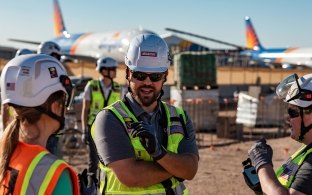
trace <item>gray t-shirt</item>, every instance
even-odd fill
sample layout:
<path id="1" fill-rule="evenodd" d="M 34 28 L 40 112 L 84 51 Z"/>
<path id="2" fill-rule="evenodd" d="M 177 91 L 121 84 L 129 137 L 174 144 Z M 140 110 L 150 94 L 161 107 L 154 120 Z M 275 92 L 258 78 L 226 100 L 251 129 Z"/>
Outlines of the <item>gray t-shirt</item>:
<path id="1" fill-rule="evenodd" d="M 101 110 L 97 115 L 94 123 L 95 127 L 95 137 L 94 139 L 99 156 L 103 161 L 107 165 L 115 161 L 130 158 L 135 158 L 135 154 L 128 135 L 125 128 L 120 121 L 111 111 L 107 110 Z M 157 138 L 162 141 L 163 135 L 163 131 L 161 127 L 161 115 L 166 113 L 161 113 L 160 103 L 157 109 L 152 113 L 146 113 L 140 106 L 132 97 L 130 93 L 127 93 L 125 97 L 130 106 L 130 110 L 131 110 L 138 120 L 143 121 L 149 124 L 150 126 L 149 130 L 156 134 Z M 186 127 L 189 139 L 183 139 L 180 143 L 178 150 L 178 153 L 192 153 L 198 156 L 198 150 L 196 142 L 195 133 L 192 123 L 189 117 L 186 114 Z"/>
<path id="2" fill-rule="evenodd" d="M 306 194 L 312 194 L 312 154 L 309 154 L 306 158 L 296 174 L 295 179 L 291 186 L 291 188 Z"/>

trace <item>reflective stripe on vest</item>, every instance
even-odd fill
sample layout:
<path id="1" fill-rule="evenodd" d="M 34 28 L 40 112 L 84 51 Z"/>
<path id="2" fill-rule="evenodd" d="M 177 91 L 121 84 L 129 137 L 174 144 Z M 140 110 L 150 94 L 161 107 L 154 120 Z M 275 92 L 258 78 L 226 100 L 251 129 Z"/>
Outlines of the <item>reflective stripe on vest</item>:
<path id="1" fill-rule="evenodd" d="M 99 162 L 99 167 L 101 172 L 100 185 L 99 191 L 103 194 L 135 194 L 162 194 L 162 195 L 166 194 L 166 190 L 161 183 L 150 186 L 146 187 L 134 187 L 130 188 L 122 184 L 111 169 Z M 170 117 L 179 117 L 180 114 L 182 114 L 185 123 L 185 115 L 182 109 L 171 106 L 163 102 L 161 102 L 164 106 L 166 114 L 167 120 L 167 124 L 168 140 L 167 150 L 177 154 L 178 147 L 180 142 L 184 136 L 184 131 L 181 123 L 175 122 L 171 122 Z M 128 131 L 127 127 L 131 127 L 129 123 L 136 122 L 138 121 L 134 115 L 121 100 L 114 104 L 105 108 L 111 110 L 123 125 L 126 130 Z M 152 161 L 152 158 L 141 144 L 138 137 L 134 138 L 129 135 L 130 140 L 133 147 L 135 151 L 136 158 L 147 161 Z M 176 194 L 189 194 L 183 183 L 174 178 L 171 178 L 172 188 Z M 95 135 L 94 132 L 94 124 L 91 129 L 92 139 Z"/>
<path id="2" fill-rule="evenodd" d="M 287 162 L 280 167 L 276 170 L 276 175 L 279 181 L 285 188 L 289 189 L 291 185 L 295 178 L 297 172 L 300 167 L 304 161 L 308 154 L 312 153 L 312 148 L 308 149 L 307 151 L 303 152 L 301 151 L 305 150 L 306 146 L 304 146 L 291 156 L 287 161 Z"/>
<path id="3" fill-rule="evenodd" d="M 111 90 L 109 95 L 108 98 L 107 104 L 105 104 L 105 96 L 104 96 L 100 82 L 102 82 L 99 80 L 91 80 L 90 83 L 91 91 L 90 89 L 91 94 L 90 107 L 89 106 L 88 121 L 88 125 L 91 125 L 93 122 L 97 113 L 107 105 L 110 105 L 119 100 L 121 96 L 120 93 L 120 85 L 117 83 L 113 82 L 114 90 Z"/>
<path id="4" fill-rule="evenodd" d="M 4 182 L 0 187 L 0 191 L 1 193 L 5 191 L 4 186 L 9 186 L 10 180 L 15 179 L 15 186 L 10 186 L 14 188 L 14 194 L 22 195 L 27 194 L 52 194 L 53 191 L 58 181 L 60 176 L 64 169 L 68 168 L 71 178 L 73 185 L 73 190 L 74 194 L 79 194 L 78 178 L 74 171 L 62 160 L 57 160 L 55 156 L 47 152 L 44 148 L 40 146 L 30 145 L 23 143 L 19 142 L 10 160 L 9 167 L 17 171 L 18 173 L 17 178 L 10 178 L 10 174 L 6 174 L 6 177 L 4 178 Z"/>

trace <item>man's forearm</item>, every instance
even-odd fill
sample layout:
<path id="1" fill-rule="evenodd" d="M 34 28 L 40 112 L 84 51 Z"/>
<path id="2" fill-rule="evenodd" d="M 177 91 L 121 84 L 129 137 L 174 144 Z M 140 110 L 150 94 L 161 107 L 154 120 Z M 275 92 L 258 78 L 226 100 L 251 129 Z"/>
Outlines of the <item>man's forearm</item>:
<path id="1" fill-rule="evenodd" d="M 289 194 L 287 189 L 284 188 L 279 182 L 275 175 L 272 165 L 268 164 L 264 165 L 259 168 L 258 174 L 260 181 L 262 189 L 262 191 L 266 194 L 271 195 L 284 195 Z"/>
<path id="2" fill-rule="evenodd" d="M 163 158 L 157 161 L 165 170 L 176 177 L 189 180 L 193 179 L 197 171 L 198 167 L 198 158 L 199 157 L 194 154 L 189 153 L 181 154 L 176 154 L 168 152 Z"/>
<path id="3" fill-rule="evenodd" d="M 173 176 L 165 170 L 165 169 L 155 162 L 139 161 L 138 161 L 134 159 L 126 159 L 124 160 L 120 160 L 112 163 L 108 165 L 114 172 L 120 181 L 125 185 L 129 187 L 144 187 L 149 186 L 160 183 L 161 182 Z"/>
<path id="4" fill-rule="evenodd" d="M 83 130 L 84 130 L 84 129 L 88 124 L 88 116 L 89 104 L 85 99 L 83 102 L 82 111 L 81 118 L 81 122 Z M 86 133 L 88 132 L 84 132 L 82 133 Z"/>

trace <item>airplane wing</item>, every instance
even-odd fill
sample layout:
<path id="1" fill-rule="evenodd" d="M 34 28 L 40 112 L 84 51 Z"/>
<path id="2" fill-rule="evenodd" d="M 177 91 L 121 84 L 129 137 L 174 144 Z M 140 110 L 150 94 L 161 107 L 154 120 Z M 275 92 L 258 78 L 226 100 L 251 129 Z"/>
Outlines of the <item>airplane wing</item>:
<path id="1" fill-rule="evenodd" d="M 210 41 L 225 45 L 234 47 L 241 51 L 244 50 L 248 50 L 250 49 L 244 46 L 239 45 L 227 42 L 215 39 L 200 35 L 192 33 L 179 30 L 170 28 L 165 28 L 165 30 L 181 34 L 187 35 L 201 39 Z"/>
<path id="2" fill-rule="evenodd" d="M 72 62 L 73 61 L 80 60 L 90 62 L 96 62 L 97 59 L 89 56 L 81 55 L 77 55 L 67 54 L 63 53 L 62 56 L 62 60 L 66 61 L 64 62 L 68 61 Z M 22 43 L 30 44 L 34 45 L 38 45 L 42 42 L 34 41 L 24 40 L 20 39 L 16 39 L 10 38 L 9 41 L 17 42 Z"/>
<path id="3" fill-rule="evenodd" d="M 7 39 L 10 41 L 24 43 L 36 45 L 38 45 L 42 42 L 35 41 L 31 41 L 19 39 L 9 38 L 11 39 Z"/>
<path id="4" fill-rule="evenodd" d="M 170 33 L 166 34 L 160 35 L 166 42 L 168 46 L 170 49 L 171 54 L 180 53 L 178 52 L 187 51 L 210 51 L 210 48 L 201 44 L 196 43 L 192 41 L 186 39 Z"/>
<path id="5" fill-rule="evenodd" d="M 62 54 L 61 61 L 64 62 L 73 62 L 75 63 L 79 61 L 80 60 L 86 62 L 92 63 L 96 63 L 97 59 L 98 58 L 90 57 L 92 56 L 80 55 L 66 54 Z"/>

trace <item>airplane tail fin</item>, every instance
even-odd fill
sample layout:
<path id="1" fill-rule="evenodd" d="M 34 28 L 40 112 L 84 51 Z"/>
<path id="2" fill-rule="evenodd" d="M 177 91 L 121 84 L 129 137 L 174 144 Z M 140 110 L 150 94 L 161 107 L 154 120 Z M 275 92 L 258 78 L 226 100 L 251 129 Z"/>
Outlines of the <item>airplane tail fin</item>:
<path id="1" fill-rule="evenodd" d="M 58 0 L 54 0 L 53 3 L 53 7 L 54 7 L 53 11 L 54 27 L 54 36 L 58 37 L 61 36 L 67 36 L 68 34 L 65 27 L 64 21 L 63 19 L 61 10 L 59 5 Z"/>
<path id="2" fill-rule="evenodd" d="M 250 17 L 246 16 L 245 18 L 246 32 L 246 36 L 247 48 L 249 48 L 255 50 L 262 50 L 264 49 L 261 44 L 255 30 L 251 21 Z"/>

